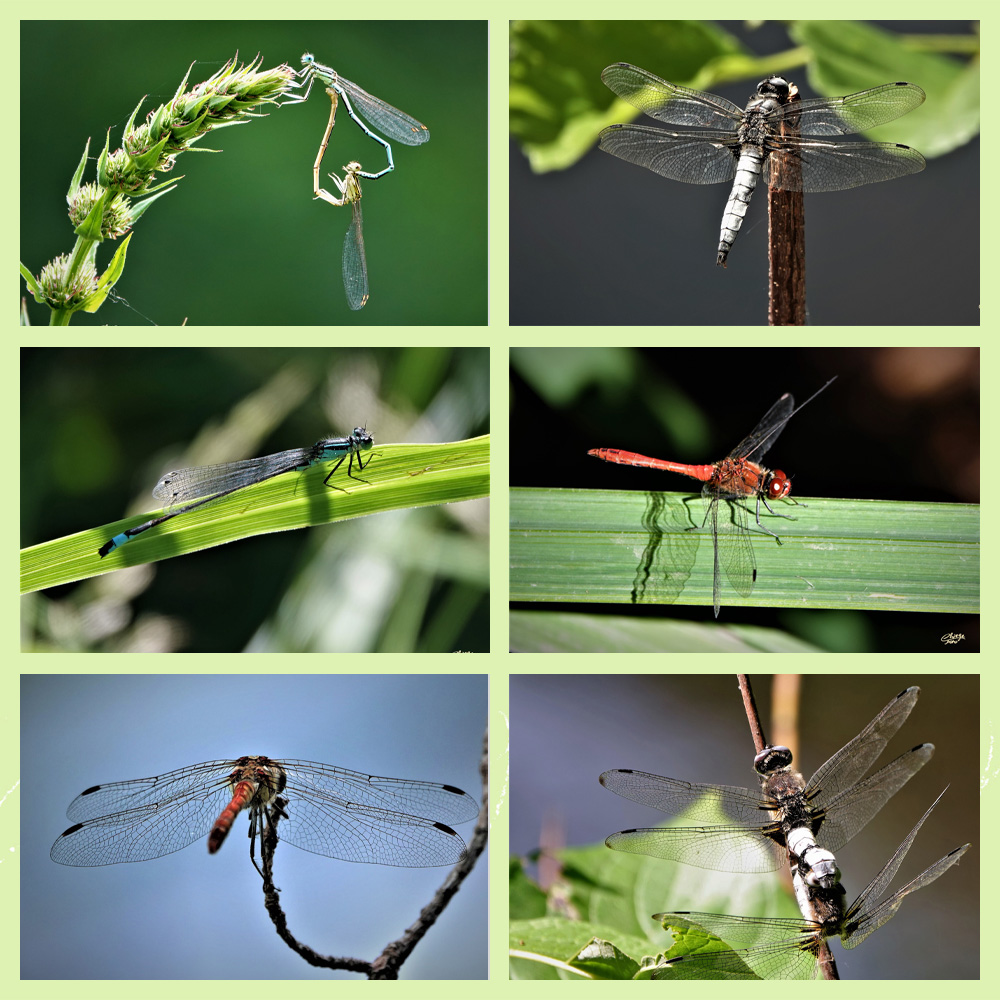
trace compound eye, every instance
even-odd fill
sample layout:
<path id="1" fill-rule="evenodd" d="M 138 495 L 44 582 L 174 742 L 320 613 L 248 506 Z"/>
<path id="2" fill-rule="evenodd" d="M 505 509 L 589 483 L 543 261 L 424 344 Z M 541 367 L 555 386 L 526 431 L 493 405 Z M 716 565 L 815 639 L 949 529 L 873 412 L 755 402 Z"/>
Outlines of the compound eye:
<path id="1" fill-rule="evenodd" d="M 773 773 L 782 768 L 790 766 L 792 762 L 792 754 L 789 748 L 782 746 L 771 746 L 766 748 L 754 757 L 754 767 L 756 772 L 762 775 Z"/>

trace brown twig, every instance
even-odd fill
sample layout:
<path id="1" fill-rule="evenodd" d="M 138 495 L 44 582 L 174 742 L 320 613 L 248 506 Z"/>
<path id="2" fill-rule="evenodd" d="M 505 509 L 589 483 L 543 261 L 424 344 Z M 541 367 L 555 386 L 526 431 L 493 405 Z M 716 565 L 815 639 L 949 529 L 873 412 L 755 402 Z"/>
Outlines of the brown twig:
<path id="1" fill-rule="evenodd" d="M 265 827 L 261 832 L 261 855 L 263 867 L 263 890 L 266 909 L 279 935 L 291 949 L 313 966 L 361 973 L 372 979 L 397 979 L 402 964 L 441 914 L 473 867 L 485 848 L 488 834 L 488 729 L 484 736 L 480 767 L 482 782 L 482 804 L 473 836 L 463 858 L 451 871 L 428 905 L 422 909 L 417 919 L 399 939 L 386 945 L 381 954 L 371 962 L 356 958 L 324 956 L 298 941 L 288 929 L 286 916 L 281 908 L 278 889 L 273 882 L 273 864 L 276 847 L 279 839 L 277 829 L 280 819 L 285 816 L 286 799 L 278 798 L 267 812 Z"/>
<path id="2" fill-rule="evenodd" d="M 796 157 L 773 151 L 770 158 L 771 174 L 768 189 L 769 245 L 769 325 L 804 325 L 806 319 L 805 274 L 804 200 L 801 179 L 801 161 Z M 795 114 L 786 114 L 781 127 L 781 135 L 797 135 Z M 798 89 L 792 84 L 789 95 L 789 106 L 801 100 Z"/>
<path id="3" fill-rule="evenodd" d="M 480 766 L 482 789 L 482 803 L 476 826 L 465 856 L 451 871 L 429 904 L 422 909 L 416 921 L 395 941 L 388 943 L 372 964 L 370 979 L 397 979 L 399 968 L 434 923 L 471 871 L 487 843 L 489 824 L 489 794 L 488 727 L 484 734 Z"/>

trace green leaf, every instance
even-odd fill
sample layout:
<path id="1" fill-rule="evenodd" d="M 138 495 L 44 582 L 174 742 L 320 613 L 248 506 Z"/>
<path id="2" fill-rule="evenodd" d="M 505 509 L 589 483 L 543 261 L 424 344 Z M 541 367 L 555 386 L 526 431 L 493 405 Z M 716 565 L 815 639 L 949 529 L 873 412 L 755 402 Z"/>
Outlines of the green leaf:
<path id="1" fill-rule="evenodd" d="M 676 83 L 691 82 L 713 58 L 744 55 L 745 51 L 737 40 L 709 22 L 687 21 L 662 22 L 598 21 L 520 21 L 510 22 L 511 53 L 509 90 L 510 134 L 519 141 L 535 172 L 559 169 L 572 165 L 593 145 L 600 130 L 608 124 L 635 117 L 635 108 L 626 110 L 602 82 L 600 72 L 613 62 L 624 61 L 639 65 Z M 709 76 L 696 78 L 699 85 L 707 87 L 713 78 Z"/>
<path id="2" fill-rule="evenodd" d="M 772 916 L 799 917 L 798 909 L 778 874 L 746 876 L 703 870 L 648 857 L 609 850 L 603 843 L 545 853 L 548 860 L 563 863 L 559 875 L 548 887 L 549 913 L 543 917 L 510 921 L 510 978 L 577 978 L 582 974 L 593 979 L 649 978 L 661 957 L 673 946 L 673 937 L 652 917 L 655 912 L 690 909 L 768 917 Z M 512 866 L 517 894 L 523 894 L 524 868 Z M 671 825 L 691 825 L 691 817 L 679 816 Z"/>
<path id="3" fill-rule="evenodd" d="M 779 535 L 782 545 L 756 528 L 750 516 L 758 576 L 751 597 L 741 598 L 722 575 L 721 605 L 976 613 L 979 609 L 979 509 L 977 505 L 824 499 L 774 505 L 777 512 L 791 514 L 792 521 L 762 513 L 761 523 Z M 515 601 L 644 604 L 712 604 L 713 552 L 710 530 L 684 530 L 701 524 L 705 510 L 700 497 L 685 494 L 512 488 L 510 495 L 510 600 Z"/>
<path id="4" fill-rule="evenodd" d="M 131 231 L 117 249 L 107 269 L 100 277 L 95 291 L 80 303 L 80 308 L 89 313 L 97 312 L 111 290 L 123 274 L 128 245 L 132 237 Z"/>
<path id="5" fill-rule="evenodd" d="M 96 554 L 99 547 L 116 533 L 150 519 L 148 513 L 21 550 L 21 594 L 122 568 L 184 554 L 256 534 L 324 524 L 382 511 L 468 500 L 489 495 L 489 436 L 462 441 L 440 444 L 376 446 L 362 474 L 367 484 L 346 479 L 343 467 L 332 481 L 350 492 L 331 489 L 322 483 L 330 468 L 326 466 L 275 478 L 201 507 L 152 529 L 102 559 Z"/>
<path id="6" fill-rule="evenodd" d="M 928 95 L 923 106 L 891 123 L 865 133 L 869 138 L 912 145 L 928 158 L 942 155 L 971 140 L 979 131 L 980 112 L 979 89 L 980 69 L 978 60 L 958 61 L 935 52 L 934 35 L 906 36 L 857 22 L 805 20 L 790 22 L 789 33 L 797 43 L 807 48 L 813 56 L 807 64 L 809 85 L 820 95 L 839 96 L 893 81 L 906 81 L 919 85 Z"/>
<path id="7" fill-rule="evenodd" d="M 20 273 L 26 284 L 27 288 L 37 303 L 44 302 L 44 298 L 37 280 L 30 270 L 23 264 L 23 263 L 19 263 L 19 267 Z"/>
<path id="8" fill-rule="evenodd" d="M 544 916 L 546 911 L 546 900 L 545 893 L 528 877 L 521 859 L 513 856 L 509 861 L 509 915 L 511 919 L 528 919 Z"/>

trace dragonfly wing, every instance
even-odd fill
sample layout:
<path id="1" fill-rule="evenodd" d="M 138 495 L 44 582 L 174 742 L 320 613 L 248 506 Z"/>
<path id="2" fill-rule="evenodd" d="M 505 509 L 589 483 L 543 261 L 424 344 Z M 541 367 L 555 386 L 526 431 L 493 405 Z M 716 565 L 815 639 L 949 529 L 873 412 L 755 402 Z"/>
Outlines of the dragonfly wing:
<path id="1" fill-rule="evenodd" d="M 50 851 L 51 858 L 58 863 L 77 866 L 96 866 L 153 859 L 175 852 L 208 835 L 213 822 L 232 796 L 228 778 L 235 762 L 218 761 L 183 769 L 154 778 L 104 784 L 87 790 L 71 804 L 67 814 L 77 822 L 61 834 Z"/>
<path id="2" fill-rule="evenodd" d="M 349 307 L 353 310 L 360 310 L 369 299 L 369 291 L 366 260 L 362 229 L 362 212 L 359 198 L 352 201 L 352 219 L 345 236 L 342 263 L 343 280 Z"/>
<path id="3" fill-rule="evenodd" d="M 821 807 L 830 804 L 840 794 L 855 785 L 877 759 L 912 711 L 919 695 L 919 687 L 911 686 L 900 693 L 881 710 L 862 731 L 828 759 L 811 777 L 807 786 L 807 793 L 814 804 Z"/>
<path id="4" fill-rule="evenodd" d="M 338 77 L 338 82 L 345 90 L 361 116 L 392 140 L 409 145 L 418 145 L 429 141 L 429 130 L 421 123 L 407 114 L 371 94 L 352 82 L 342 77 Z"/>
<path id="5" fill-rule="evenodd" d="M 736 873 L 763 873 L 777 870 L 786 858 L 784 847 L 762 834 L 762 829 L 753 830 L 742 826 L 709 826 L 688 828 L 666 827 L 634 829 L 613 834 L 606 839 L 605 844 L 614 850 L 675 861 L 706 870 Z"/>
<path id="6" fill-rule="evenodd" d="M 310 761 L 284 760 L 279 762 L 287 774 L 289 783 L 307 796 L 340 801 L 349 801 L 394 811 L 406 812 L 449 823 L 461 823 L 476 818 L 480 807 L 473 797 L 451 785 L 422 781 L 375 776 Z"/>
<path id="7" fill-rule="evenodd" d="M 958 862 L 971 845 L 966 844 L 940 859 L 922 873 L 885 900 L 868 910 L 863 910 L 859 915 L 849 912 L 845 922 L 845 928 L 841 935 L 842 944 L 846 949 L 855 947 L 894 916 L 907 895 L 931 883 Z"/>
<path id="8" fill-rule="evenodd" d="M 915 84 L 901 83 L 887 84 L 838 98 L 817 98 L 794 102 L 767 116 L 770 124 L 787 116 L 802 135 L 829 136 L 863 132 L 893 120 L 913 110 L 925 101 L 925 92 Z"/>
<path id="9" fill-rule="evenodd" d="M 899 757 L 868 778 L 843 793 L 827 806 L 826 811 L 822 814 L 817 832 L 824 847 L 836 851 L 854 837 L 882 808 L 888 801 L 933 755 L 934 749 L 933 744 L 926 743 L 916 747 Z"/>
<path id="10" fill-rule="evenodd" d="M 756 575 L 755 556 L 748 526 L 747 510 L 742 499 L 723 499 L 715 505 L 718 512 L 717 539 L 718 560 L 722 563 L 726 576 L 734 590 L 743 597 L 749 597 L 753 591 Z M 718 566 L 715 567 L 716 585 L 718 578 Z M 715 600 L 718 608 L 719 597 L 716 593 Z"/>
<path id="11" fill-rule="evenodd" d="M 864 185 L 894 179 L 924 170 L 926 162 L 918 151 L 901 144 L 860 142 L 856 143 L 796 139 L 787 141 L 780 150 L 772 152 L 764 162 L 764 179 L 768 184 L 781 189 L 813 193 L 845 190 Z"/>
<path id="12" fill-rule="evenodd" d="M 690 949 L 685 953 L 669 960 L 653 973 L 653 979 L 813 979 L 817 975 L 816 949 L 819 939 L 815 931 L 801 921 L 789 918 L 751 918 L 719 914 L 691 912 L 657 914 L 653 917 L 674 933 L 675 945 L 671 950 Z M 733 950 L 724 946 L 733 944 L 745 946 Z M 714 937 L 705 937 L 706 932 Z"/>
<path id="13" fill-rule="evenodd" d="M 649 116 L 670 124 L 719 129 L 735 132 L 743 117 L 743 110 L 726 99 L 669 83 L 641 68 L 625 63 L 617 63 L 602 70 L 602 81 L 616 94 Z"/>
<path id="14" fill-rule="evenodd" d="M 692 819 L 718 822 L 723 817 L 752 828 L 759 825 L 764 816 L 760 794 L 741 787 L 694 783 L 640 771 L 620 769 L 606 771 L 600 775 L 600 783 L 614 793 L 633 802 L 661 811 L 668 815 L 676 815 L 683 811 Z"/>
<path id="15" fill-rule="evenodd" d="M 857 897 L 846 912 L 842 923 L 841 938 L 846 947 L 856 945 L 873 931 L 890 919 L 907 893 L 927 883 L 921 881 L 926 875 L 944 863 L 950 855 L 941 860 L 912 882 L 881 904 L 876 902 L 882 895 L 896 874 L 922 825 L 944 795 L 944 790 L 924 814 L 880 871 Z M 870 926 L 876 913 L 881 913 L 883 906 L 891 908 L 875 926 Z M 951 863 L 955 863 L 964 852 L 963 848 L 951 853 L 958 854 Z M 951 864 L 943 867 L 926 882 L 932 881 Z M 853 936 L 853 945 L 846 944 Z M 895 907 L 890 905 L 895 899 Z"/>
<path id="16" fill-rule="evenodd" d="M 743 439 L 728 455 L 732 458 L 744 458 L 751 462 L 758 462 L 775 441 L 794 411 L 794 396 L 787 392 L 766 412 L 752 432 Z"/>
<path id="17" fill-rule="evenodd" d="M 451 785 L 377 777 L 305 761 L 281 761 L 287 776 L 285 818 L 278 822 L 278 838 L 308 852 L 349 861 L 408 867 L 426 867 L 455 864 L 465 856 L 465 842 L 445 821 L 462 822 L 475 816 L 479 809 L 472 797 Z"/>
<path id="18" fill-rule="evenodd" d="M 735 176 L 739 150 L 733 137 L 721 132 L 677 133 L 651 127 L 632 125 L 612 125 L 600 132 L 599 145 L 601 149 L 629 162 L 645 167 L 671 180 L 696 184 L 713 184 L 730 180 Z"/>

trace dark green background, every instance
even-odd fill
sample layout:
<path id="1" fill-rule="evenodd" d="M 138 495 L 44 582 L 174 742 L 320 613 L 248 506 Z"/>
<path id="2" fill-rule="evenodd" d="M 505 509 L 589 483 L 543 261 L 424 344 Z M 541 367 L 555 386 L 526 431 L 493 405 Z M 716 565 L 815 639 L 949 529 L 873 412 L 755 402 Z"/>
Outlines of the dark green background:
<path id="1" fill-rule="evenodd" d="M 404 441 L 458 440 L 489 432 L 489 352 L 487 348 L 285 348 L 24 348 L 21 352 L 21 545 L 33 545 L 159 507 L 149 491 L 167 466 L 198 464 L 184 459 L 189 444 L 227 437 L 228 428 L 255 440 L 231 459 L 305 446 L 343 426 L 367 426 L 378 445 Z M 488 538 L 474 515 L 456 504 L 387 512 L 308 530 L 273 532 L 159 562 L 137 572 L 115 572 L 22 598 L 22 649 L 42 650 L 234 652 L 254 648 L 323 652 L 355 648 L 365 635 L 371 650 L 443 651 L 489 649 Z M 352 635 L 330 634 L 329 621 L 350 601 Z M 171 623 L 177 634 L 140 642 L 144 623 Z M 289 615 L 311 621 L 289 636 L 284 630 Z M 107 570 L 94 552 L 95 570 Z"/>
<path id="2" fill-rule="evenodd" d="M 169 177 L 185 176 L 178 188 L 158 200 L 135 226 L 124 275 L 115 289 L 137 312 L 109 301 L 95 315 L 74 314 L 73 324 L 120 325 L 188 325 L 485 324 L 487 303 L 487 22 L 21 21 L 21 256 L 34 275 L 47 261 L 72 249 L 74 238 L 66 213 L 65 194 L 89 136 L 95 159 L 110 128 L 112 151 L 121 145 L 122 128 L 142 95 L 149 94 L 136 120 L 170 99 L 194 60 L 189 86 L 211 77 L 237 50 L 247 63 L 260 51 L 265 69 L 287 62 L 296 68 L 304 51 L 428 126 L 432 139 L 421 148 L 393 144 L 396 171 L 363 186 L 364 226 L 371 299 L 360 313 L 348 310 L 341 279 L 341 251 L 350 213 L 313 200 L 311 172 L 329 112 L 327 96 L 317 90 L 305 104 L 270 110 L 270 116 L 210 133 L 196 144 L 222 153 L 185 153 Z M 381 169 L 385 153 L 345 115 L 339 115 L 323 174 L 358 158 L 367 169 Z M 28 299 L 32 324 L 48 323 L 48 309 Z M 116 246 L 110 242 L 98 249 L 99 272 L 106 268 Z M 83 180 L 96 179 L 92 158 Z"/>

